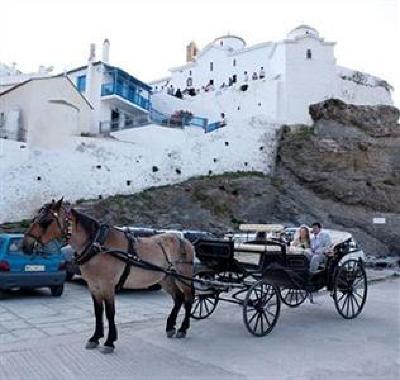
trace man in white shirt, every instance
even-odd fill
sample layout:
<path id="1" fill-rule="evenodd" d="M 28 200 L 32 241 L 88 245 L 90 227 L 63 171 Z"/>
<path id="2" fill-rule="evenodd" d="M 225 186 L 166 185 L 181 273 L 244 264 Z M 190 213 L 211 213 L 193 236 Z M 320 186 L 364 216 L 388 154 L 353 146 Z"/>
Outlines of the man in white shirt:
<path id="1" fill-rule="evenodd" d="M 310 241 L 311 254 L 310 267 L 310 272 L 316 272 L 320 264 L 323 264 L 326 260 L 325 254 L 329 249 L 331 245 L 331 239 L 328 233 L 322 232 L 320 223 L 314 223 L 312 226 L 312 233 Z"/>

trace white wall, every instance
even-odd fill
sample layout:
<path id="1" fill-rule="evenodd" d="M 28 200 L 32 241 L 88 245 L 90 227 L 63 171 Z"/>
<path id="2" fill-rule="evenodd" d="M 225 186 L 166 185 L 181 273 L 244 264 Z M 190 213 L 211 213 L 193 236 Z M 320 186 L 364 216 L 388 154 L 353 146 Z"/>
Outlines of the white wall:
<path id="1" fill-rule="evenodd" d="M 212 123 L 220 120 L 220 114 L 223 112 L 228 120 L 236 121 L 250 118 L 248 117 L 261 115 L 264 119 L 276 122 L 279 122 L 279 105 L 278 101 L 279 88 L 281 84 L 280 80 L 264 79 L 265 80 L 249 81 L 247 91 L 240 91 L 240 84 L 223 89 L 212 91 L 195 96 L 185 96 L 183 100 L 177 98 L 163 93 L 154 94 L 152 97 L 152 104 L 154 109 L 164 113 L 171 114 L 178 110 L 189 110 L 196 116 L 207 118 Z"/>
<path id="2" fill-rule="evenodd" d="M 58 76 L 33 80 L 9 92 L 0 96 L 0 112 L 4 112 L 6 116 L 6 122 L 17 109 L 20 111 L 20 127 L 28 142 L 34 144 L 53 144 L 53 141 L 60 141 L 65 137 L 71 135 L 76 135 L 82 132 L 87 132 L 89 128 L 89 121 L 91 109 L 85 100 L 74 88 L 68 79 L 62 76 Z"/>
<path id="3" fill-rule="evenodd" d="M 309 105 L 324 100 L 329 93 L 333 93 L 334 81 L 336 76 L 335 63 L 332 46 L 323 44 L 318 40 L 311 37 L 307 37 L 294 42 L 289 42 L 285 44 L 286 48 L 286 56 L 285 89 L 284 97 L 286 105 L 283 112 L 284 116 L 284 122 L 289 124 L 300 123 L 312 123 L 308 110 Z M 311 59 L 307 59 L 306 54 L 307 50 L 311 50 Z"/>
<path id="4" fill-rule="evenodd" d="M 232 123 L 227 127 L 206 135 L 200 128 L 173 129 L 152 126 L 122 131 L 113 135 L 122 141 L 96 138 L 73 138 L 54 149 L 32 149 L 14 141 L 0 140 L 0 176 L 1 180 L 0 197 L 0 222 L 15 221 L 32 216 L 35 209 L 54 198 L 64 196 L 72 202 L 82 198 L 95 198 L 115 194 L 127 194 L 137 192 L 149 187 L 179 182 L 192 176 L 222 173 L 226 171 L 244 171 L 255 170 L 267 173 L 271 172 L 275 160 L 276 138 L 276 129 L 280 126 L 267 123 L 264 119 L 255 117 Z M 152 166 L 157 166 L 158 171 L 153 172 Z M 127 181 L 132 181 L 128 186 Z"/>
<path id="5" fill-rule="evenodd" d="M 214 84 L 217 88 L 224 83 L 228 86 L 229 78 L 236 74 L 239 82 L 242 82 L 244 70 L 251 76 L 253 72 L 259 73 L 261 67 L 264 67 L 267 77 L 271 72 L 268 57 L 274 44 L 263 44 L 259 47 L 250 49 L 241 49 L 235 52 L 230 52 L 226 49 L 218 46 L 210 46 L 205 53 L 198 58 L 196 62 L 173 71 L 172 74 L 171 84 L 176 88 L 183 90 L 187 87 L 185 82 L 190 75 L 193 81 L 193 85 L 196 89 L 207 85 L 211 79 L 214 80 Z M 210 71 L 210 62 L 213 62 L 213 71 Z M 160 81 L 152 85 L 156 85 L 160 87 Z M 236 66 L 232 65 L 234 60 L 236 61 Z"/>
<path id="6" fill-rule="evenodd" d="M 393 104 L 390 91 L 378 85 L 380 79 L 367 74 L 363 74 L 366 79 L 365 85 L 339 78 L 344 74 L 351 76 L 353 71 L 336 65 L 334 54 L 334 43 L 326 42 L 318 36 L 318 32 L 308 27 L 293 29 L 286 40 L 275 43 L 264 43 L 249 47 L 231 51 L 218 45 L 218 39 L 201 51 L 197 61 L 173 70 L 170 82 L 175 88 L 186 89 L 186 78 L 191 74 L 194 88 L 199 89 L 213 79 L 217 90 L 222 83 L 228 84 L 228 78 L 234 74 L 238 75 L 238 87 L 243 83 L 243 72 L 247 70 L 249 77 L 249 91 L 240 93 L 233 88 L 221 90 L 222 95 L 217 91 L 199 94 L 192 98 L 188 96 L 182 101 L 172 99 L 166 100 L 161 93 L 154 94 L 152 98 L 153 108 L 166 113 L 171 113 L 178 109 L 188 109 L 198 116 L 203 116 L 213 121 L 218 120 L 221 112 L 226 113 L 228 118 L 262 114 L 266 118 L 274 122 L 291 124 L 296 123 L 310 124 L 309 105 L 330 98 L 338 98 L 350 103 L 374 105 L 381 104 Z M 258 73 L 262 65 L 266 74 L 266 80 L 254 82 L 250 78 L 254 71 Z M 306 59 L 307 49 L 311 49 L 312 59 Z M 210 62 L 214 62 L 214 71 L 210 73 Z M 236 58 L 236 67 L 232 65 Z M 242 109 L 237 111 L 238 105 Z"/>

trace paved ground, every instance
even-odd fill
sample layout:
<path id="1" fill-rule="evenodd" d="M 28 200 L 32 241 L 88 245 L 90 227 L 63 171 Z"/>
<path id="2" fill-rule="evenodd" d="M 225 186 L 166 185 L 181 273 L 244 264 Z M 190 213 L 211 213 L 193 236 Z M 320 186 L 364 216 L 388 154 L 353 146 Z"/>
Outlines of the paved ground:
<path id="1" fill-rule="evenodd" d="M 29 292 L 9 292 L 4 299 L 0 301 L 0 344 L 11 343 L 32 338 L 41 338 L 52 336 L 66 335 L 78 332 L 90 331 L 93 327 L 93 311 L 92 302 L 88 292 L 82 281 L 75 280 L 71 283 L 67 283 L 63 295 L 59 298 L 51 297 L 47 289 Z M 125 291 L 117 297 L 117 323 L 125 323 L 145 321 L 151 318 L 164 318 L 171 308 L 171 300 L 160 291 Z M 374 281 L 389 277 L 394 271 L 386 270 L 382 271 L 368 270 L 368 278 Z"/>
<path id="2" fill-rule="evenodd" d="M 0 301 L 0 344 L 15 342 L 31 338 L 42 338 L 50 336 L 67 335 L 73 333 L 93 330 L 94 323 L 92 302 L 88 291 L 83 282 L 75 280 L 71 283 L 66 283 L 63 295 L 59 298 L 51 296 L 47 289 L 28 292 L 16 292 L 8 293 L 4 299 Z M 170 310 L 171 302 L 162 291 L 125 291 L 117 297 L 117 323 L 123 323 L 141 321 L 145 321 L 150 318 L 164 317 Z"/>
<path id="3" fill-rule="evenodd" d="M 126 378 L 159 378 L 168 379 L 185 378 L 254 379 L 258 378 L 281 379 L 353 379 L 358 378 L 380 380 L 400 379 L 400 280 L 396 278 L 382 282 L 377 282 L 370 286 L 366 308 L 356 320 L 346 321 L 338 315 L 329 296 L 323 295 L 317 298 L 317 306 L 307 303 L 296 309 L 283 308 L 277 326 L 269 336 L 258 339 L 249 335 L 243 326 L 241 309 L 234 305 L 221 305 L 213 316 L 206 320 L 193 322 L 189 337 L 185 340 L 169 339 L 164 338 L 165 315 L 169 308 L 169 299 L 160 292 L 135 292 L 122 294 L 118 298 L 118 316 L 120 337 L 115 354 L 105 356 L 98 351 L 86 351 L 83 346 L 92 323 L 90 300 L 85 288 L 77 283 L 68 285 L 66 295 L 59 299 L 52 298 L 43 294 L 26 296 L 23 303 L 19 297 L 13 297 L 1 302 L 0 315 L 3 336 L 10 334 L 15 342 L 6 344 L 7 337 L 0 346 L 0 379 L 15 379 Z"/>

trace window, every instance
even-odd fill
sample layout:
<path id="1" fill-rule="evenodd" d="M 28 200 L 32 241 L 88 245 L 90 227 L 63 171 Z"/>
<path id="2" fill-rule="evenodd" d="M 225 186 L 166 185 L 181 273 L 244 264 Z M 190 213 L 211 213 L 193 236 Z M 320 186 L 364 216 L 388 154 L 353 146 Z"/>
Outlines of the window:
<path id="1" fill-rule="evenodd" d="M 12 238 L 14 239 L 10 239 L 9 248 L 8 250 L 10 254 L 19 254 L 23 255 L 22 248 L 22 238 Z"/>
<path id="2" fill-rule="evenodd" d="M 223 46 L 223 41 L 221 39 L 220 44 L 220 46 Z"/>
<path id="3" fill-rule="evenodd" d="M 312 57 L 311 49 L 307 49 L 306 53 L 306 57 L 307 59 L 311 59 Z"/>
<path id="4" fill-rule="evenodd" d="M 214 85 L 214 80 L 210 80 L 209 83 L 210 85 Z"/>
<path id="5" fill-rule="evenodd" d="M 83 92 L 86 90 L 86 75 L 82 75 L 77 77 L 77 82 L 76 84 L 78 91 Z"/>
<path id="6" fill-rule="evenodd" d="M 213 62 L 210 62 L 210 71 L 213 71 L 214 67 L 214 66 Z"/>
<path id="7" fill-rule="evenodd" d="M 236 59 L 233 59 L 233 65 L 235 68 L 236 64 Z"/>
<path id="8" fill-rule="evenodd" d="M 6 113 L 2 112 L 0 114 L 0 128 L 3 128 L 5 125 L 5 114 Z"/>

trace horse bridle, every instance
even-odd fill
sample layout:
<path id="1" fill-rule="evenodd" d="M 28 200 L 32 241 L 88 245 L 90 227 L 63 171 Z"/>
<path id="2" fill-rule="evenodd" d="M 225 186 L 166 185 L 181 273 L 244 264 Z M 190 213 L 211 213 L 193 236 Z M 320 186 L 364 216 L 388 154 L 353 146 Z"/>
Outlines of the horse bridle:
<path id="1" fill-rule="evenodd" d="M 63 226 L 59 218 L 59 213 L 54 211 L 50 209 L 47 210 L 47 214 L 48 212 L 54 221 L 55 220 L 57 224 L 57 226 L 61 233 L 61 237 L 68 243 L 69 239 L 71 235 L 71 229 L 72 221 L 70 217 L 70 213 L 65 207 L 61 206 L 60 210 L 63 210 L 65 214 L 64 224 Z M 26 236 L 30 237 L 43 246 L 44 244 L 39 236 L 36 236 L 29 232 L 30 233 L 26 233 Z M 32 223 L 36 220 L 39 225 L 43 224 L 44 223 L 39 221 L 39 216 L 37 216 L 33 219 Z"/>

